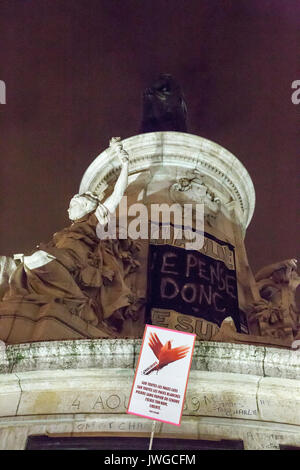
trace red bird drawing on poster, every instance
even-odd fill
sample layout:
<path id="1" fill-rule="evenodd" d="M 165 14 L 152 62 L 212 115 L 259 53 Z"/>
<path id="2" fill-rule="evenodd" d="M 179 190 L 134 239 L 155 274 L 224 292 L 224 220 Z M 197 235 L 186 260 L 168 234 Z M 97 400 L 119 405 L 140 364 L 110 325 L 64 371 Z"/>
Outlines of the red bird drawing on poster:
<path id="1" fill-rule="evenodd" d="M 156 370 L 157 372 L 164 367 L 171 363 L 186 357 L 190 348 L 186 346 L 181 346 L 174 348 L 171 347 L 171 340 L 169 340 L 163 345 L 159 339 L 156 333 L 151 333 L 149 339 L 149 345 L 158 360 L 158 364 L 157 362 L 149 367 L 144 371 L 144 374 L 147 375 Z"/>

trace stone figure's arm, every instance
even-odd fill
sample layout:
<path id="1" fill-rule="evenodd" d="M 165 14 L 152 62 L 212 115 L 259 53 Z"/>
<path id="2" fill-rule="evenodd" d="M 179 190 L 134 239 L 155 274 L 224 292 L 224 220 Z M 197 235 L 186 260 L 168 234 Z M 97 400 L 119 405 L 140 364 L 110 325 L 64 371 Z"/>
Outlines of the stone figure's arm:
<path id="1" fill-rule="evenodd" d="M 4 294 L 8 289 L 9 287 L 9 281 L 11 276 L 15 270 L 16 270 L 17 266 L 13 258 L 12 258 L 5 256 L 0 256 L 0 298 L 1 300 Z"/>
<path id="2" fill-rule="evenodd" d="M 96 211 L 96 215 L 99 219 L 103 219 L 103 211 L 110 213 L 114 213 L 118 206 L 127 188 L 128 182 L 128 171 L 129 161 L 128 154 L 123 148 L 120 138 L 112 138 L 110 143 L 110 147 L 115 150 L 122 163 L 122 168 L 120 174 L 116 183 L 114 189 L 113 193 L 109 196 L 105 202 L 100 204 L 98 209 Z"/>
<path id="3" fill-rule="evenodd" d="M 297 260 L 295 259 L 289 259 L 281 262 L 275 263 L 271 265 L 265 267 L 258 271 L 255 276 L 256 281 L 261 281 L 261 280 L 270 278 L 275 271 L 278 271 L 282 269 L 286 269 L 288 273 L 289 272 L 293 270 L 297 270 Z"/>

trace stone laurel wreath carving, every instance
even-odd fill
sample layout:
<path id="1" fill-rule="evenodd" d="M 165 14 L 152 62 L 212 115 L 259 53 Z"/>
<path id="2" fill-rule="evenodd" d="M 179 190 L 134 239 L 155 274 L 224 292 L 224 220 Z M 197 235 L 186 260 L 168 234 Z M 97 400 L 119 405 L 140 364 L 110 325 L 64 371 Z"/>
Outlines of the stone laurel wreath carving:
<path id="1" fill-rule="evenodd" d="M 58 321 L 63 322 L 75 331 L 81 328 L 82 337 L 113 337 L 121 331 L 127 318 L 131 318 L 133 322 L 138 319 L 138 312 L 143 304 L 143 299 L 135 289 L 134 281 L 130 283 L 130 275 L 140 266 L 137 258 L 139 247 L 137 243 L 129 239 L 123 240 L 99 240 L 96 231 L 97 224 L 106 224 L 110 216 L 114 212 L 125 192 L 128 182 L 128 155 L 123 148 L 120 138 L 112 138 L 110 145 L 113 152 L 119 157 L 122 166 L 120 174 L 110 197 L 102 203 L 103 196 L 91 193 L 80 194 L 73 197 L 68 210 L 72 225 L 53 235 L 49 243 L 40 243 L 37 250 L 29 256 L 17 255 L 19 266 L 15 265 L 13 260 L 1 257 L 1 279 L 5 281 L 3 286 L 6 291 L 0 304 L 0 338 L 6 342 L 22 342 L 37 339 L 31 337 L 32 326 L 40 320 L 56 319 L 48 328 L 46 335 L 47 339 L 56 339 L 58 335 L 56 331 Z M 137 335 L 134 328 L 127 333 L 130 337 Z M 98 328 L 93 333 L 89 334 L 90 328 Z M 10 274 L 9 287 L 7 281 Z"/>
<path id="2" fill-rule="evenodd" d="M 297 259 L 289 259 L 284 261 L 265 267 L 258 272 L 255 277 L 260 296 L 260 299 L 249 306 L 248 315 L 248 322 L 258 322 L 261 336 L 266 336 L 291 340 L 300 338 L 300 312 L 297 307 L 295 297 L 297 287 L 300 285 L 300 277 L 297 273 Z"/>

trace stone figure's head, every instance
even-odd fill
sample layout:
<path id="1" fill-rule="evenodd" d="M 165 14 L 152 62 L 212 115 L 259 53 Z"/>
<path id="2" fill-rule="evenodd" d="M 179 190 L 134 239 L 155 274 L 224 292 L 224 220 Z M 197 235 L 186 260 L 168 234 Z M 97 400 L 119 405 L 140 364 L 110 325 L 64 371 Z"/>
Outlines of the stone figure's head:
<path id="1" fill-rule="evenodd" d="M 191 181 L 187 178 L 180 178 L 178 181 L 180 188 L 181 191 L 186 191 L 190 189 L 191 189 L 192 185 L 191 186 Z"/>
<path id="2" fill-rule="evenodd" d="M 99 203 L 100 197 L 90 192 L 82 194 L 78 194 L 73 197 L 70 202 L 68 212 L 70 221 L 74 221 L 80 219 L 86 215 L 96 210 Z"/>
<path id="3" fill-rule="evenodd" d="M 143 94 L 143 111 L 141 132 L 172 131 L 177 131 L 186 132 L 186 118 L 187 110 L 183 95 L 180 86 L 170 74 L 160 74 L 158 78 L 153 84 L 153 85 L 145 90 Z"/>

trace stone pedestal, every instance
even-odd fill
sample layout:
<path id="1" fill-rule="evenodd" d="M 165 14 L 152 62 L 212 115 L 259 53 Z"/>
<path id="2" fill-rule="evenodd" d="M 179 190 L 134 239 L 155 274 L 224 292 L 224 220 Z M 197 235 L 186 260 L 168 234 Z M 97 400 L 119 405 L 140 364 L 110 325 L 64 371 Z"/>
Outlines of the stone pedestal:
<path id="1" fill-rule="evenodd" d="M 135 136 L 124 140 L 122 144 L 129 159 L 129 172 L 124 216 L 122 200 L 117 211 L 121 228 L 125 230 L 124 219 L 129 226 L 139 211 L 138 206 L 143 207 L 143 216 L 152 230 L 153 221 L 152 212 L 153 206 L 168 206 L 175 232 L 176 218 L 170 209 L 174 205 L 182 210 L 188 205 L 193 208 L 191 226 L 193 230 L 198 229 L 195 207 L 204 207 L 204 221 L 199 230 L 204 232 L 204 245 L 193 250 L 185 249 L 185 242 L 165 241 L 162 236 L 156 241 L 149 231 L 141 242 L 141 249 L 118 247 L 120 240 L 114 240 L 115 246 L 111 257 L 122 265 L 123 278 L 128 294 L 126 315 L 116 309 L 104 316 L 101 312 L 102 304 L 98 299 L 94 311 L 87 305 L 85 315 L 56 301 L 55 293 L 51 292 L 47 301 L 42 295 L 38 302 L 33 302 L 29 294 L 28 301 L 23 302 L 24 294 L 20 274 L 18 295 L 12 294 L 0 304 L 0 338 L 11 344 L 47 340 L 66 340 L 86 338 L 138 338 L 142 336 L 144 324 L 150 323 L 196 334 L 198 339 L 290 347 L 293 341 L 299 339 L 300 316 L 293 298 L 300 279 L 296 272 L 296 260 L 286 260 L 262 269 L 256 282 L 249 265 L 244 244 L 244 234 L 253 214 L 255 202 L 255 192 L 248 172 L 236 157 L 217 144 L 197 136 L 178 132 L 155 132 Z M 95 278 L 100 276 L 97 263 L 104 257 L 92 251 L 103 247 L 96 225 L 98 220 L 92 211 L 105 210 L 104 204 L 114 190 L 113 200 L 121 201 L 117 196 L 121 162 L 115 144 L 109 147 L 96 158 L 84 174 L 80 186 L 80 193 L 90 193 L 81 198 L 90 197 L 96 202 L 88 214 L 95 220 L 92 232 L 95 246 L 86 258 L 76 266 L 76 276 L 68 268 L 69 262 L 55 244 L 52 276 L 55 280 L 59 267 L 56 256 L 68 270 L 61 277 L 74 284 L 74 276 L 81 280 L 81 269 L 96 270 Z M 169 300 L 162 303 L 160 299 L 170 286 L 176 290 L 164 296 Z M 233 320 L 235 329 L 221 323 L 228 318 Z M 131 256 L 132 266 L 127 272 L 124 266 Z M 107 325 L 104 321 L 115 314 L 114 323 Z M 78 289 L 76 282 L 70 296 L 72 300 Z M 86 282 L 91 282 L 86 274 L 81 287 L 84 291 Z M 127 182 L 127 162 L 124 182 L 123 195 Z M 176 276 L 166 280 L 165 272 Z M 81 223 L 79 218 L 69 229 Z M 100 279 L 97 293 L 102 292 Z M 88 303 L 92 300 L 89 291 L 87 295 Z M 127 231 L 122 238 L 131 238 Z M 89 250 L 87 243 L 82 252 Z M 73 233 L 74 239 L 80 235 Z M 47 244 L 45 249 L 52 250 Z"/>
<path id="2" fill-rule="evenodd" d="M 251 324 L 251 331 L 247 325 L 246 307 L 259 298 L 257 287 L 248 261 L 244 243 L 246 229 L 251 220 L 255 204 L 255 193 L 252 181 L 246 169 L 235 156 L 216 143 L 191 134 L 176 132 L 154 132 L 135 136 L 122 141 L 124 148 L 128 153 L 130 158 L 128 187 L 126 193 L 128 207 L 141 202 L 147 208 L 150 221 L 152 204 L 178 204 L 182 207 L 186 204 L 204 204 L 204 220 L 205 242 L 214 243 L 213 253 L 209 253 L 208 245 L 199 251 L 219 261 L 226 261 L 226 250 L 230 257 L 227 266 L 237 275 L 237 293 L 238 301 L 236 307 L 227 312 L 227 316 L 238 317 L 241 323 L 240 333 L 258 334 L 257 324 Z M 100 154 L 86 171 L 80 185 L 80 194 L 88 191 L 109 196 L 120 169 L 120 163 L 110 148 Z M 189 318 L 189 332 L 195 331 L 200 339 L 209 340 L 215 336 L 216 331 L 212 325 L 195 325 L 195 320 Z M 173 318 L 163 322 L 164 314 L 155 313 L 155 324 L 174 328 L 177 314 L 171 306 Z M 145 265 L 139 270 L 142 277 L 150 276 Z M 195 317 L 201 317 L 201 313 L 197 313 Z M 201 285 L 201 278 L 197 281 Z"/>
<path id="3" fill-rule="evenodd" d="M 153 421 L 125 414 L 141 343 L 141 340 L 81 340 L 77 341 L 47 342 L 7 346 L 0 360 L 0 449 L 24 449 L 29 435 L 65 436 L 109 436 L 150 437 Z M 265 347 L 207 342 L 196 342 L 181 426 L 177 427 L 157 422 L 154 438 L 194 439 L 199 440 L 242 440 L 245 449 L 278 449 L 282 446 L 300 446 L 300 356 L 298 352 Z"/>
<path id="4" fill-rule="evenodd" d="M 209 254 L 207 246 L 198 251 L 225 265 L 237 276 L 237 308 L 228 311 L 228 316 L 240 321 L 240 332 L 233 331 L 231 321 L 224 321 L 220 329 L 213 322 L 203 321 L 199 311 L 192 317 L 179 309 L 153 307 L 155 324 L 195 333 L 200 340 L 196 343 L 182 420 L 180 428 L 160 423 L 156 425 L 155 438 L 177 438 L 203 440 L 242 440 L 245 449 L 278 449 L 282 446 L 300 446 L 300 356 L 298 351 L 267 346 L 291 346 L 280 339 L 256 336 L 260 333 L 258 322 L 253 321 L 248 330 L 247 307 L 261 301 L 257 285 L 248 263 L 244 242 L 245 232 L 254 211 L 255 195 L 251 178 L 239 160 L 220 146 L 203 138 L 184 133 L 172 132 L 157 132 L 130 137 L 122 142 L 130 158 L 128 187 L 126 193 L 128 207 L 141 202 L 150 212 L 152 204 L 204 204 L 204 232 L 218 250 Z M 16 328 L 12 342 L 25 344 L 6 345 L 0 341 L 0 449 L 25 449 L 28 436 L 34 435 L 151 437 L 152 421 L 126 414 L 127 406 L 141 343 L 139 339 L 120 339 L 130 335 L 130 329 L 125 329 L 113 340 L 111 331 L 93 326 L 83 319 L 64 311 L 52 313 L 50 303 L 42 315 L 37 313 L 35 319 L 25 317 L 27 312 L 18 312 L 9 318 L 2 316 L 1 325 L 9 330 Z M 110 196 L 120 171 L 120 162 L 111 147 L 99 155 L 86 171 L 80 186 L 80 193 L 92 192 L 103 196 L 103 200 Z M 140 254 L 140 266 L 131 279 L 140 297 L 147 293 L 147 284 L 152 281 L 147 268 L 149 240 L 144 240 Z M 141 332 L 146 319 L 140 314 L 139 325 Z M 178 317 L 184 313 L 184 321 Z"/>

